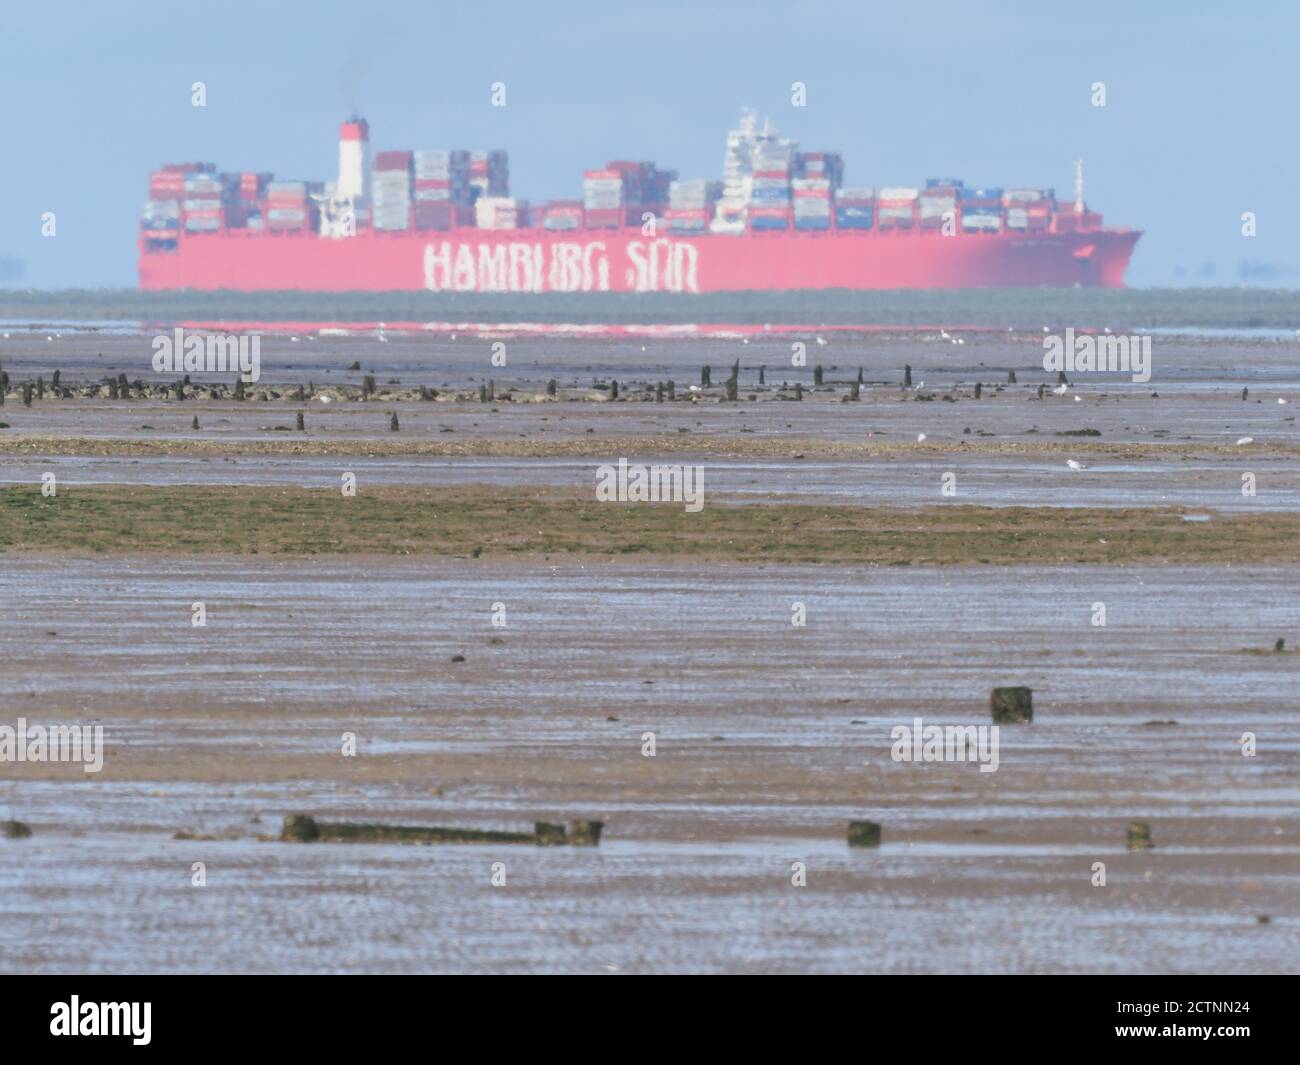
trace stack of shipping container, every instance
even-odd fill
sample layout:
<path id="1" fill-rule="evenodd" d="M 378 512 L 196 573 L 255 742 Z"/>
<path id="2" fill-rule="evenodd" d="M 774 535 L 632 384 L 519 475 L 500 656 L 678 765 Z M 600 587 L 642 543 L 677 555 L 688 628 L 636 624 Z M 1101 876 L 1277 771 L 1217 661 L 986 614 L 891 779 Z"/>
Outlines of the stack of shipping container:
<path id="1" fill-rule="evenodd" d="M 454 211 L 459 206 L 467 205 L 469 201 L 469 152 L 461 150 L 427 149 L 413 152 L 413 213 L 415 228 L 423 230 L 446 230 L 451 228 L 455 219 Z"/>
<path id="2" fill-rule="evenodd" d="M 951 235 L 956 233 L 958 208 L 962 184 L 961 180 L 942 178 L 932 178 L 927 180 L 925 189 L 920 192 L 918 199 L 918 219 L 921 230 L 939 230 Z"/>
<path id="3" fill-rule="evenodd" d="M 184 180 L 184 197 L 182 204 L 183 225 L 187 233 L 216 231 L 222 227 L 222 186 L 220 180 L 211 172 L 186 173 Z"/>
<path id="4" fill-rule="evenodd" d="M 371 199 L 373 228 L 378 231 L 402 231 L 411 227 L 413 169 L 414 153 L 410 151 L 382 151 L 375 156 L 372 171 Z"/>
<path id="5" fill-rule="evenodd" d="M 265 227 L 262 212 L 262 202 L 272 177 L 269 173 L 260 174 L 253 172 L 234 172 L 221 174 L 224 223 L 227 228 L 261 229 Z"/>
<path id="6" fill-rule="evenodd" d="M 768 140 L 759 143 L 754 154 L 751 202 L 748 210 L 750 227 L 753 231 L 789 229 L 791 220 L 791 172 L 795 146 L 789 141 Z"/>
<path id="7" fill-rule="evenodd" d="M 266 229 L 276 232 L 299 232 L 314 229 L 312 204 L 309 198 L 308 183 L 301 181 L 270 181 L 266 187 L 266 196 L 263 216 Z"/>
<path id="8" fill-rule="evenodd" d="M 624 190 L 623 175 L 620 171 L 610 168 L 585 170 L 583 184 L 583 204 L 586 227 L 590 229 L 615 229 L 622 226 L 624 210 Z"/>
<path id="9" fill-rule="evenodd" d="M 1054 197 L 1054 190 L 1033 188 L 1005 189 L 1002 199 L 1005 210 L 1006 226 L 1008 230 L 1039 232 L 1046 231 L 1050 226 L 1052 205 Z"/>
<path id="10" fill-rule="evenodd" d="M 622 175 L 622 189 L 624 224 L 628 226 L 641 226 L 647 213 L 659 218 L 663 215 L 668 205 L 670 186 L 677 176 L 675 171 L 660 171 L 653 162 L 633 162 L 617 160 L 608 163 L 606 169 L 616 171 Z"/>
<path id="11" fill-rule="evenodd" d="M 468 182 L 471 188 L 479 190 L 474 196 L 509 197 L 509 183 L 508 155 L 505 150 L 486 151 L 476 150 L 469 152 L 469 171 Z"/>
<path id="12" fill-rule="evenodd" d="M 187 180 L 204 175 L 211 175 L 215 168 L 211 164 L 197 163 L 167 164 L 150 175 L 149 198 L 141 214 L 141 228 L 158 239 L 173 236 L 181 229 L 183 212 L 182 207 L 187 198 Z"/>
<path id="13" fill-rule="evenodd" d="M 823 152 L 808 152 L 795 155 L 795 172 L 800 175 L 791 179 L 794 226 L 800 230 L 828 230 L 831 225 L 833 196 L 842 179 L 842 159 L 837 153 Z"/>
<path id="14" fill-rule="evenodd" d="M 919 189 L 911 187 L 882 187 L 878 192 L 876 203 L 876 226 L 879 231 L 911 230 L 914 225 Z"/>
<path id="15" fill-rule="evenodd" d="M 570 200 L 568 201 L 551 201 L 540 212 L 542 228 L 549 231 L 563 232 L 576 231 L 583 226 L 583 201 Z"/>
<path id="16" fill-rule="evenodd" d="M 873 226 L 876 198 L 875 189 L 871 187 L 852 187 L 844 186 L 835 191 L 835 224 L 838 229 L 870 230 Z"/>
<path id="17" fill-rule="evenodd" d="M 960 195 L 961 207 L 961 228 L 965 233 L 1000 232 L 1002 224 L 1002 201 L 1003 190 L 999 188 L 981 188 L 969 189 L 963 188 Z"/>
<path id="18" fill-rule="evenodd" d="M 712 218 L 714 205 L 710 193 L 717 191 L 716 186 L 705 179 L 673 180 L 668 187 L 668 208 L 665 216 L 672 234 L 698 234 L 707 232 Z"/>

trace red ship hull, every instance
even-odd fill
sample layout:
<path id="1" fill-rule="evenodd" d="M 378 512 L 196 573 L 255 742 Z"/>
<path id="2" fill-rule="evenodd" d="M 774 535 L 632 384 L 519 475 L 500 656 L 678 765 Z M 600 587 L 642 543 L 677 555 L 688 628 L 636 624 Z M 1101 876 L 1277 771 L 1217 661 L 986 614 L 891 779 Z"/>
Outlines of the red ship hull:
<path id="1" fill-rule="evenodd" d="M 801 231 L 646 238 L 639 230 L 554 232 L 540 230 L 363 232 L 349 238 L 230 229 L 207 234 L 180 234 L 172 250 L 148 251 L 142 238 L 138 277 L 141 289 L 356 291 L 426 290 L 464 292 L 685 292 L 926 289 L 1053 286 L 1120 287 L 1140 231 L 1106 228 L 1069 232 L 1004 232 L 945 236 L 935 231 Z"/>

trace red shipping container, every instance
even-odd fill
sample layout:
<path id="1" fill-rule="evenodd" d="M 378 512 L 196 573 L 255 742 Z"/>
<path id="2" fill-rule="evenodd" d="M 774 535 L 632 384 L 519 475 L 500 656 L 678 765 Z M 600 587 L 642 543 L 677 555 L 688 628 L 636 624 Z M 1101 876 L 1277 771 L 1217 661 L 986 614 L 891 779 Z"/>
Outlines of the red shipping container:
<path id="1" fill-rule="evenodd" d="M 413 153 L 409 151 L 384 151 L 378 153 L 374 159 L 373 170 L 410 170 L 413 164 Z"/>

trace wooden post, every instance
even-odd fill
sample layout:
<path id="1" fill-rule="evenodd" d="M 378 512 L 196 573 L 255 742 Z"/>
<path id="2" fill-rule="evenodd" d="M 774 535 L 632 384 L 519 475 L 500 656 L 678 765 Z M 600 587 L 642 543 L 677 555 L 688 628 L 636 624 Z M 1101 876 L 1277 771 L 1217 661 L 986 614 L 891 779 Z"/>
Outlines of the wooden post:
<path id="1" fill-rule="evenodd" d="M 1127 827 L 1127 849 L 1133 851 L 1151 849 L 1153 845 L 1151 837 L 1150 823 L 1141 821 L 1131 821 Z"/>
<path id="2" fill-rule="evenodd" d="M 1010 724 L 1029 723 L 1033 721 L 1032 692 L 1029 687 L 999 687 L 991 690 L 991 714 L 994 724 Z"/>

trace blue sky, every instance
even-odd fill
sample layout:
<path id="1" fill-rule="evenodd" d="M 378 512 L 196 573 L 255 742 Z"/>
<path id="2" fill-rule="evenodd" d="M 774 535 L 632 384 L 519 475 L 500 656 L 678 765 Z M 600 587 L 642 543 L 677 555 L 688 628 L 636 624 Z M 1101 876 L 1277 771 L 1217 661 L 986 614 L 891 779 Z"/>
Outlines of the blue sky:
<path id="1" fill-rule="evenodd" d="M 1293 115 L 1300 93 L 1300 5 L 1280 3 L 896 3 L 497 3 L 319 2 L 110 3 L 46 3 L 7 8 L 0 38 L 0 103 L 5 151 L 0 159 L 0 283 L 39 287 L 135 285 L 135 228 L 151 168 L 165 161 L 199 158 L 229 169 L 273 170 L 282 177 L 333 178 L 338 121 L 355 107 L 370 120 L 374 147 L 505 147 L 510 153 L 513 192 L 531 199 L 577 196 L 582 170 L 614 158 L 650 158 L 687 176 L 718 176 L 724 137 L 742 104 L 752 105 L 805 147 L 844 151 L 849 183 L 914 184 L 931 175 L 958 176 L 973 184 L 1073 186 L 1073 158 L 1085 158 L 1089 204 L 1113 222 L 1145 229 L 1129 274 L 1132 285 L 1265 283 L 1300 288 L 1300 245 L 1292 183 L 1300 177 L 1300 140 Z M 506 82 L 508 107 L 490 106 L 492 82 Z M 793 81 L 807 83 L 807 107 L 790 106 Z M 207 85 L 207 107 L 191 107 L 191 83 Z M 57 237 L 41 237 L 41 215 L 56 212 Z M 1257 214 L 1258 236 L 1240 235 L 1244 211 Z M 1105 82 L 1107 107 L 1092 107 L 1091 85 Z"/>

